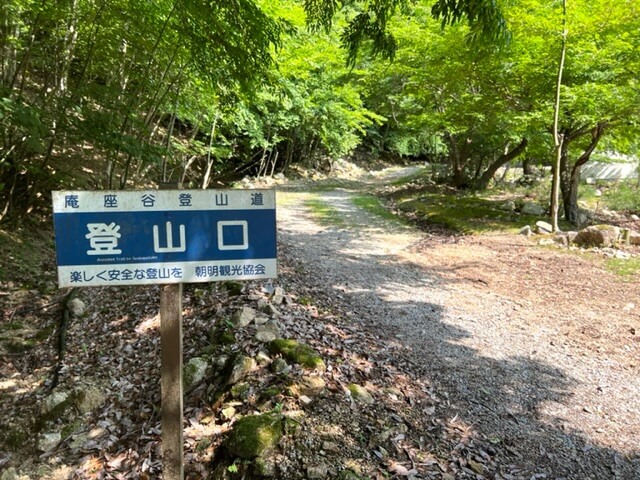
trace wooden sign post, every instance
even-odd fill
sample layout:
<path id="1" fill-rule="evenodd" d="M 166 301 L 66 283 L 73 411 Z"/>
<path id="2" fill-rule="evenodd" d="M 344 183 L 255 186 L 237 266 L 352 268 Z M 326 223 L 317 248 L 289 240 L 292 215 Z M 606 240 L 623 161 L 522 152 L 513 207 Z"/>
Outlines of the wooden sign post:
<path id="1" fill-rule="evenodd" d="M 160 304 L 161 338 L 161 415 L 163 476 L 164 480 L 180 480 L 184 479 L 183 464 L 183 389 L 182 376 L 183 366 L 182 343 L 182 284 L 162 285 Z"/>
<path id="2" fill-rule="evenodd" d="M 157 190 L 137 191 L 70 191 L 52 192 L 59 287 L 123 286 L 128 285 L 161 285 L 160 311 L 161 349 L 161 412 L 163 479 L 168 480 L 183 480 L 183 420 L 182 283 L 276 278 L 277 265 L 276 213 L 275 190 L 182 190 L 175 184 Z"/>
<path id="3" fill-rule="evenodd" d="M 161 286 L 160 309 L 161 355 L 161 436 L 163 471 L 163 479 L 168 480 L 183 480 L 184 476 L 183 447 L 183 351 L 182 342 L 183 338 L 182 323 L 182 283 L 165 285 Z M 181 189 L 181 185 L 177 183 L 164 183 L 160 185 L 160 190 Z"/>

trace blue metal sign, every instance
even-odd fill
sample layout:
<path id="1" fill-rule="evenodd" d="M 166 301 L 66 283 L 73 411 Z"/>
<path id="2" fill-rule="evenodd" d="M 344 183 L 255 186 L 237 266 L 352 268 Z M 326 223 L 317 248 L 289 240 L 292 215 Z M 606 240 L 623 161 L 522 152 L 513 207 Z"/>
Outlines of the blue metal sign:
<path id="1" fill-rule="evenodd" d="M 53 206 L 59 282 L 59 287 L 139 285 L 144 284 L 201 282 L 274 278 L 277 271 L 275 190 L 162 190 L 158 191 L 135 191 L 53 192 Z"/>

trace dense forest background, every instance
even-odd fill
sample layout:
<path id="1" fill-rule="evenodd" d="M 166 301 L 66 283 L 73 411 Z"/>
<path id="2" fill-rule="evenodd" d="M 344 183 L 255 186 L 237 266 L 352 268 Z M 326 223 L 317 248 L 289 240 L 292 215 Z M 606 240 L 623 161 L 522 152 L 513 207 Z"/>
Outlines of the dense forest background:
<path id="1" fill-rule="evenodd" d="M 563 41 L 566 47 L 559 106 L 558 130 L 562 196 L 567 219 L 574 220 L 580 168 L 600 151 L 637 155 L 640 117 L 640 4 L 634 0 L 611 2 L 600 0 L 519 0 L 500 2 L 378 0 L 374 1 L 266 0 L 205 1 L 7 0 L 0 6 L 0 220 L 6 221 L 38 208 L 47 208 L 50 189 L 120 189 L 178 180 L 192 188 L 207 188 L 212 182 L 246 174 L 269 175 L 299 164 L 328 170 L 335 159 L 354 154 L 426 160 L 437 166 L 440 178 L 458 188 L 487 188 L 499 168 L 510 162 L 521 162 L 525 169 L 554 162 L 554 107 Z"/>

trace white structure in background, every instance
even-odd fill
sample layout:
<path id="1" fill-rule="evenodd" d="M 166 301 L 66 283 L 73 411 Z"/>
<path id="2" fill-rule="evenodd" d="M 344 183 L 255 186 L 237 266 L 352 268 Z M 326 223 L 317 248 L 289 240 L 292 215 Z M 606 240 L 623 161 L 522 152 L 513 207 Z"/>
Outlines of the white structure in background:
<path id="1" fill-rule="evenodd" d="M 617 180 L 632 179 L 638 178 L 638 165 L 639 159 L 631 156 L 622 155 L 606 151 L 605 155 L 615 161 L 614 163 L 606 162 L 591 161 L 582 167 L 580 176 L 583 181 L 588 179 L 613 181 Z"/>

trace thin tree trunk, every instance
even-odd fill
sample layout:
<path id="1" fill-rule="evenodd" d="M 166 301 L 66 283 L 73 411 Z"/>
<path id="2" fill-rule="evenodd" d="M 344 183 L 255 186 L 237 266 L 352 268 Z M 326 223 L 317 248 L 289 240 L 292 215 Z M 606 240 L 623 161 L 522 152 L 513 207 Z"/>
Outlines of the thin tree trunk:
<path id="1" fill-rule="evenodd" d="M 552 232 L 558 231 L 559 196 L 561 168 L 562 146 L 564 138 L 559 132 L 559 112 L 560 108 L 562 80 L 566 55 L 567 39 L 568 32 L 567 27 L 567 0 L 563 0 L 562 5 L 563 10 L 562 25 L 563 28 L 561 40 L 561 52 L 556 85 L 556 93 L 554 107 L 553 133 L 554 147 L 554 157 L 555 159 L 553 173 L 551 199 L 551 214 Z"/>
<path id="2" fill-rule="evenodd" d="M 36 16 L 30 30 L 28 38 L 29 38 L 28 43 L 21 58 L 20 62 L 17 66 L 8 89 L 13 90 L 19 77 L 22 76 L 23 81 L 26 76 L 24 73 L 30 60 L 32 49 L 35 39 L 36 32 L 40 22 L 42 12 L 48 0 L 43 0 L 37 15 Z M 21 82 L 20 95 L 24 86 L 24 81 Z"/>
<path id="3" fill-rule="evenodd" d="M 62 65 L 58 76 L 57 89 L 57 93 L 60 97 L 66 93 L 68 86 L 68 80 L 69 72 L 78 36 L 77 23 L 78 25 L 77 12 L 77 0 L 71 0 L 69 18 L 66 27 L 66 32 L 64 37 Z"/>
<path id="4" fill-rule="evenodd" d="M 8 5 L 4 5 L 2 13 L 2 17 L 4 21 L 2 28 L 1 38 L 3 39 L 2 46 L 3 57 L 1 62 L 2 70 L 1 74 L 2 86 L 8 87 L 15 73 L 17 66 L 17 56 L 18 54 L 16 46 L 20 39 L 20 29 L 18 23 L 14 22 L 15 17 L 11 15 L 9 10 Z M 14 41 L 10 43 L 9 38 L 13 37 Z"/>
<path id="5" fill-rule="evenodd" d="M 275 155 L 272 162 L 272 166 L 270 174 L 270 177 L 273 177 L 279 154 L 279 152 L 276 148 L 275 153 Z"/>
<path id="6" fill-rule="evenodd" d="M 211 155 L 214 136 L 218 119 L 218 115 L 217 113 L 212 124 L 210 135 L 209 146 L 207 156 L 207 165 L 205 173 L 203 177 L 201 188 L 203 189 L 207 189 L 209 182 L 214 159 L 213 160 Z"/>
<path id="7" fill-rule="evenodd" d="M 171 118 L 166 140 L 166 147 L 167 151 L 163 158 L 162 175 L 162 181 L 166 183 L 168 180 L 166 175 L 167 173 L 167 168 L 168 156 L 170 155 L 171 139 L 173 132 L 175 124 L 176 116 L 175 112 L 171 114 Z"/>

